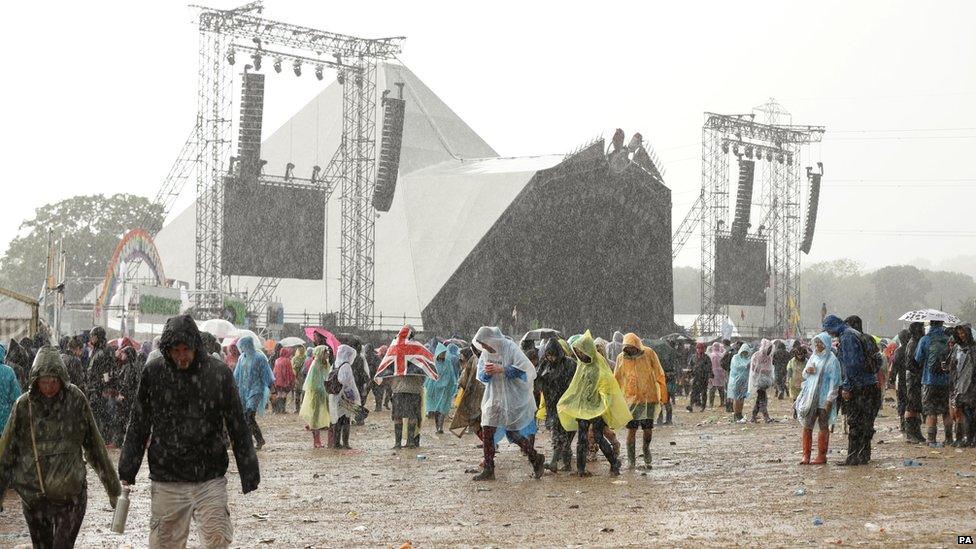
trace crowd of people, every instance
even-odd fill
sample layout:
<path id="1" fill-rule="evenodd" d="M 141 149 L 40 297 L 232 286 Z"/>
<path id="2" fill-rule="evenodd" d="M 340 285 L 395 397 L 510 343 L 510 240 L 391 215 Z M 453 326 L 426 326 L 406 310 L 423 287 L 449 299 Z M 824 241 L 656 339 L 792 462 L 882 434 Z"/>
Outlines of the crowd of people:
<path id="1" fill-rule="evenodd" d="M 402 328 L 392 342 L 376 349 L 348 333 L 336 340 L 325 330 L 311 332 L 311 341 L 285 346 L 247 336 L 220 342 L 188 316 L 170 318 L 161 337 L 141 345 L 127 337 L 108 341 L 105 330 L 98 327 L 53 346 L 42 335 L 0 346 L 0 492 L 10 485 L 18 492 L 33 543 L 39 547 L 72 547 L 83 520 L 87 503 L 86 463 L 96 471 L 114 506 L 123 486 L 133 484 L 147 452 L 152 488 L 150 547 L 184 546 L 191 521 L 197 521 L 206 547 L 227 547 L 234 533 L 227 509 L 228 448 L 234 453 L 244 494 L 256 489 L 260 481 L 257 451 L 267 444 L 258 421 L 264 413 L 295 414 L 317 448 L 351 449 L 351 427 L 369 418 L 368 396 L 373 395 L 373 412 L 390 411 L 394 449 L 419 447 L 426 423 L 434 433 L 475 434 L 480 440 L 482 463 L 474 481 L 494 480 L 498 445 L 505 439 L 519 447 L 536 479 L 563 471 L 589 477 L 588 465 L 602 452 L 614 476 L 624 467 L 651 469 L 654 426 L 673 423 L 676 399 L 687 397 L 687 412 L 723 407 L 733 422 L 775 422 L 768 409 L 769 398 L 790 399 L 799 428 L 801 464 L 826 464 L 829 442 L 839 415 L 847 435 L 847 455 L 839 465 L 855 466 L 869 463 L 875 422 L 886 386 L 895 389 L 900 426 L 908 442 L 976 447 L 976 356 L 972 332 L 968 324 L 946 329 L 941 322 L 913 323 L 891 340 L 866 334 L 859 317 L 825 317 L 821 332 L 808 340 L 694 341 L 689 338 L 645 339 L 634 333 L 615 332 L 608 341 L 586 332 L 568 337 L 554 331 L 536 330 L 517 342 L 496 327 L 481 327 L 471 339 L 431 337 L 422 343 L 409 325 Z M 539 428 L 550 432 L 549 462 L 535 443 Z M 106 450 L 120 447 L 117 471 Z M 618 438 L 625 431 L 626 459 Z M 937 439 L 940 416 L 944 435 Z"/>

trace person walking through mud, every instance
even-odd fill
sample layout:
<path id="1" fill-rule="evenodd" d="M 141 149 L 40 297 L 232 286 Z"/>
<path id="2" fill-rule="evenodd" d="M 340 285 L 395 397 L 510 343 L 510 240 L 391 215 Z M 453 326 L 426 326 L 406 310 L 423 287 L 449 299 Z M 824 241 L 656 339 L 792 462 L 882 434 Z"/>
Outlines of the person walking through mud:
<path id="1" fill-rule="evenodd" d="M 331 371 L 331 366 L 328 359 L 329 355 L 326 344 L 314 348 L 312 354 L 313 360 L 305 377 L 302 402 L 299 413 L 301 418 L 305 421 L 305 428 L 313 434 L 313 448 L 317 449 L 323 447 L 320 434 L 322 429 L 328 429 L 331 423 L 328 394 L 325 387 L 325 383 Z"/>
<path id="2" fill-rule="evenodd" d="M 419 444 L 419 429 L 422 419 L 422 392 L 425 378 L 438 379 L 432 354 L 426 347 L 413 339 L 414 331 L 410 325 L 405 325 L 399 331 L 397 337 L 389 346 L 384 357 L 378 367 L 374 379 L 374 383 L 389 383 L 393 394 L 392 411 L 395 444 L 392 448 L 397 450 L 403 448 L 404 422 L 406 423 L 406 448 L 416 448 Z"/>
<path id="3" fill-rule="evenodd" d="M 139 388 L 119 460 L 119 477 L 126 486 L 134 484 L 148 444 L 151 509 L 149 547 L 163 549 L 186 546 L 191 519 L 198 523 L 202 545 L 209 548 L 227 548 L 233 539 L 233 529 L 228 507 L 226 471 L 228 466 L 227 447 L 222 436 L 225 428 L 231 441 L 243 494 L 257 490 L 260 480 L 259 465 L 233 375 L 222 362 L 206 354 L 200 333 L 193 319 L 188 315 L 169 318 L 160 341 L 161 357 L 148 362 L 142 373 Z M 242 349 L 245 354 L 254 352 L 253 345 Z M 240 341 L 254 341 L 248 337 Z"/>
<path id="4" fill-rule="evenodd" d="M 935 446 L 938 429 L 937 425 L 939 417 L 942 416 L 945 433 L 945 444 L 950 446 L 953 442 L 952 422 L 949 415 L 949 401 L 951 382 L 948 369 L 949 352 L 949 339 L 945 332 L 942 321 L 931 321 L 928 333 L 921 338 L 915 352 L 914 358 L 922 368 L 921 390 L 922 398 L 922 411 L 926 418 L 927 432 L 927 441 L 930 446 Z"/>
<path id="5" fill-rule="evenodd" d="M 881 394 L 877 384 L 877 375 L 867 370 L 861 334 L 849 326 L 837 316 L 829 315 L 823 321 L 824 331 L 840 340 L 838 357 L 841 363 L 843 380 L 841 387 L 849 430 L 848 435 L 848 452 L 846 460 L 840 464 L 846 466 L 867 464 L 870 460 L 871 450 L 871 440 L 875 431 L 874 424 L 879 407 Z"/>
<path id="6" fill-rule="evenodd" d="M 627 438 L 628 465 L 633 470 L 636 466 L 636 433 L 638 428 L 642 430 L 642 455 L 645 468 L 649 469 L 653 466 L 650 445 L 652 440 L 654 420 L 659 413 L 663 402 L 668 402 L 668 396 L 665 375 L 658 359 L 653 350 L 642 345 L 640 338 L 635 333 L 628 333 L 623 339 L 623 351 L 617 356 L 615 378 L 623 393 L 632 417 L 626 425 L 628 431 Z"/>
<path id="7" fill-rule="evenodd" d="M 750 363 L 748 393 L 756 396 L 751 421 L 755 424 L 758 420 L 758 414 L 762 414 L 764 422 L 769 423 L 774 422 L 768 413 L 768 390 L 774 386 L 775 380 L 775 374 L 772 359 L 773 344 L 768 340 L 764 338 L 760 343 L 758 351 L 752 355 Z"/>
<path id="8" fill-rule="evenodd" d="M 471 343 L 481 351 L 478 364 L 477 377 L 486 386 L 481 405 L 482 411 L 481 418 L 484 464 L 482 472 L 474 477 L 475 481 L 495 480 L 495 456 L 497 444 L 504 438 L 519 446 L 532 464 L 534 478 L 542 478 L 545 466 L 545 456 L 536 451 L 530 439 L 537 431 L 535 398 L 533 392 L 536 369 L 515 342 L 505 337 L 499 328 L 484 326 L 479 329 Z"/>
<path id="9" fill-rule="evenodd" d="M 691 386 L 689 404 L 686 408 L 688 412 L 692 412 L 696 405 L 700 406 L 701 411 L 704 411 L 706 407 L 706 396 L 708 384 L 712 374 L 710 357 L 705 352 L 705 344 L 701 342 L 695 344 L 695 352 L 689 359 Z"/>
<path id="10" fill-rule="evenodd" d="M 832 351 L 830 335 L 822 333 L 814 338 L 814 353 L 802 371 L 803 383 L 799 394 L 795 401 L 796 416 L 803 428 L 801 437 L 802 457 L 800 464 L 825 464 L 829 440 L 830 428 L 834 423 L 837 413 L 836 401 L 841 380 L 840 363 Z M 816 458 L 811 462 L 812 440 L 814 423 L 819 427 Z"/>
<path id="11" fill-rule="evenodd" d="M 21 498 L 23 514 L 27 523 L 33 547 L 48 549 L 73 547 L 86 513 L 88 496 L 85 465 L 86 461 L 96 471 L 109 497 L 109 502 L 113 509 L 122 490 L 86 397 L 79 388 L 70 383 L 68 373 L 56 347 L 44 346 L 38 350 L 30 373 L 28 390 L 16 402 L 0 441 L 0 494 L 4 493 L 9 482 Z"/>
<path id="12" fill-rule="evenodd" d="M 742 343 L 731 360 L 730 372 L 727 390 L 728 399 L 732 402 L 733 416 L 733 422 L 744 423 L 746 421 L 742 414 L 745 400 L 749 395 L 750 361 L 752 350 L 748 344 Z"/>
<path id="13" fill-rule="evenodd" d="M 233 375 L 249 427 L 256 443 L 256 449 L 260 450 L 265 444 L 263 434 L 257 422 L 256 416 L 265 414 L 270 394 L 270 389 L 275 380 L 273 373 L 268 360 L 262 352 L 256 349 L 254 339 L 250 337 L 243 337 L 237 341 L 236 346 L 240 353 Z"/>
<path id="14" fill-rule="evenodd" d="M 582 336 L 572 340 L 572 348 L 578 359 L 577 366 L 572 382 L 558 403 L 559 418 L 564 429 L 577 432 L 577 476 L 584 477 L 592 475 L 586 469 L 586 459 L 588 451 L 588 438 L 585 434 L 592 428 L 594 440 L 610 464 L 610 475 L 620 475 L 621 459 L 605 435 L 605 427 L 615 430 L 627 425 L 633 419 L 620 386 L 603 357 L 597 351 L 588 329 Z"/>
<path id="15" fill-rule="evenodd" d="M 543 395 L 545 411 L 545 425 L 551 431 L 552 447 L 551 461 L 547 467 L 552 472 L 557 472 L 561 460 L 563 471 L 571 471 L 573 433 L 565 430 L 559 420 L 557 406 L 560 399 L 571 383 L 576 367 L 576 361 L 569 356 L 563 346 L 566 342 L 554 337 L 542 341 L 542 353 L 535 385 Z"/>

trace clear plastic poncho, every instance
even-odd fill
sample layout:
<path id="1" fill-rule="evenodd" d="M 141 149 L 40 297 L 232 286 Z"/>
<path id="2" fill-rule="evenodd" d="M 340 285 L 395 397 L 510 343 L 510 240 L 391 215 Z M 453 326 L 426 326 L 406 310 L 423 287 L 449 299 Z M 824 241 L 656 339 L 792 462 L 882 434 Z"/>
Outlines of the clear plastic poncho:
<path id="1" fill-rule="evenodd" d="M 340 345 L 337 351 L 334 368 L 338 368 L 337 378 L 343 387 L 338 395 L 329 395 L 331 418 L 333 422 L 344 416 L 352 418 L 361 402 L 360 396 L 352 368 L 357 356 L 356 350 L 348 345 Z"/>
<path id="2" fill-rule="evenodd" d="M 818 409 L 826 409 L 830 404 L 829 424 L 833 425 L 837 414 L 838 408 L 836 401 L 841 380 L 840 363 L 832 351 L 831 344 L 831 338 L 826 332 L 816 335 L 813 342 L 814 353 L 807 362 L 802 374 L 804 380 L 799 394 L 794 405 L 797 414 L 797 418 L 804 426 L 812 426 Z M 816 352 L 816 343 L 818 339 L 823 345 L 823 351 Z M 807 368 L 812 367 L 816 370 L 812 373 L 807 373 Z"/>
<path id="3" fill-rule="evenodd" d="M 743 343 L 736 354 L 732 357 L 727 389 L 727 398 L 734 400 L 741 400 L 746 399 L 749 395 L 749 381 L 750 359 L 752 351 L 751 347 L 747 344 Z"/>
<path id="4" fill-rule="evenodd" d="M 578 360 L 575 374 L 572 381 L 557 405 L 558 414 L 562 427 L 567 431 L 572 432 L 578 429 L 577 420 L 589 420 L 600 416 L 611 429 L 619 429 L 633 418 L 622 390 L 607 362 L 597 350 L 589 330 L 573 342 L 573 348 L 591 359 L 589 363 Z"/>
<path id="5" fill-rule="evenodd" d="M 750 363 L 748 387 L 748 391 L 749 395 L 754 395 L 759 390 L 764 390 L 773 387 L 775 380 L 775 369 L 772 362 L 773 343 L 767 339 L 763 339 L 758 350 L 752 356 Z"/>
<path id="6" fill-rule="evenodd" d="M 456 344 L 443 345 L 445 343 L 438 343 L 434 354 L 435 364 L 439 379 L 425 378 L 424 383 L 426 394 L 425 409 L 426 413 L 437 412 L 446 416 L 450 413 L 454 397 L 458 387 L 457 365 L 460 358 L 460 351 Z"/>
<path id="7" fill-rule="evenodd" d="M 304 395 L 299 414 L 310 430 L 328 428 L 331 423 L 328 394 L 325 389 L 325 383 L 331 370 L 331 366 L 328 361 L 329 354 L 324 344 L 315 348 L 312 354 L 313 361 L 309 368 L 303 387 Z"/>
<path id="8" fill-rule="evenodd" d="M 515 342 L 505 337 L 499 327 L 483 327 L 478 330 L 471 343 L 481 351 L 477 366 L 477 377 L 485 386 L 481 407 L 481 426 L 497 427 L 495 435 L 495 443 L 505 436 L 505 431 L 515 431 L 523 435 L 534 434 L 536 425 L 535 419 L 536 407 L 533 391 L 536 369 Z M 489 376 L 484 369 L 489 362 L 505 368 L 506 372 Z M 483 345 L 489 345 L 495 352 L 490 352 Z"/>

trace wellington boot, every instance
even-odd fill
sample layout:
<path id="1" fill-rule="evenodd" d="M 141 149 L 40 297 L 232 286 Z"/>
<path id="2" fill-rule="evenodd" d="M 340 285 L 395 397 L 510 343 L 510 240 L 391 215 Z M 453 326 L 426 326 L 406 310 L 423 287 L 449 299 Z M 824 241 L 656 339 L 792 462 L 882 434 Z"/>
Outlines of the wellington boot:
<path id="1" fill-rule="evenodd" d="M 485 467 L 482 472 L 472 478 L 473 481 L 491 481 L 495 480 L 494 469 L 493 467 Z"/>
<path id="2" fill-rule="evenodd" d="M 636 469 L 636 442 L 627 442 L 627 450 L 629 469 Z"/>
<path id="3" fill-rule="evenodd" d="M 804 428 L 801 435 L 802 457 L 800 464 L 805 465 L 811 463 L 810 459 L 812 447 L 812 429 Z"/>
<path id="4" fill-rule="evenodd" d="M 915 444 L 920 444 L 926 442 L 920 430 L 920 420 L 918 416 L 906 417 L 906 441 Z"/>
<path id="5" fill-rule="evenodd" d="M 815 459 L 809 463 L 814 464 L 826 464 L 827 460 L 826 458 L 828 449 L 830 431 L 822 430 L 818 431 L 817 451 L 817 455 Z"/>

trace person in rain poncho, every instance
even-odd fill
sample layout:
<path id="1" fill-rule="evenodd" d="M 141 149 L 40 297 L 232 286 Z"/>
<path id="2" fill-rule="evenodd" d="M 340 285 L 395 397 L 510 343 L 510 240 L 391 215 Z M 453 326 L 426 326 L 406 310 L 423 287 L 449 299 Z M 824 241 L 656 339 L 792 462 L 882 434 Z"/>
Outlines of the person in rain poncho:
<path id="1" fill-rule="evenodd" d="M 396 338 L 388 347 L 374 377 L 374 382 L 388 384 L 391 388 L 392 396 L 392 414 L 395 443 L 393 449 L 402 449 L 403 423 L 407 424 L 406 448 L 416 448 L 419 444 L 419 426 L 422 419 L 422 398 L 424 378 L 438 378 L 433 362 L 433 355 L 422 345 L 413 339 L 413 328 L 407 324 L 401 328 Z"/>
<path id="2" fill-rule="evenodd" d="M 528 457 L 537 480 L 543 475 L 545 463 L 544 455 L 536 451 L 529 437 L 535 435 L 537 427 L 535 418 L 536 406 L 533 391 L 536 369 L 514 341 L 505 337 L 499 328 L 486 326 L 479 329 L 471 343 L 481 351 L 476 376 L 485 386 L 481 407 L 481 420 L 484 457 L 484 470 L 472 480 L 494 480 L 496 445 L 505 437 L 517 444 Z"/>
<path id="3" fill-rule="evenodd" d="M 871 456 L 871 440 L 875 432 L 874 424 L 881 400 L 881 392 L 879 388 L 876 372 L 869 371 L 867 355 L 865 351 L 866 342 L 860 331 L 834 315 L 827 315 L 822 322 L 823 330 L 838 340 L 837 354 L 842 370 L 841 397 L 844 401 L 844 412 L 848 429 L 847 457 L 842 466 L 854 466 L 868 464 Z"/>
<path id="4" fill-rule="evenodd" d="M 922 410 L 921 384 L 922 374 L 922 367 L 915 359 L 915 352 L 919 342 L 924 335 L 924 324 L 920 322 L 911 322 L 908 328 L 910 336 L 905 345 L 904 365 L 906 382 L 905 399 L 905 429 L 906 441 L 913 443 L 925 443 L 925 438 L 920 431 L 920 426 Z"/>
<path id="5" fill-rule="evenodd" d="M 306 375 L 305 376 L 304 364 L 306 360 L 306 347 L 303 345 L 295 347 L 295 353 L 292 359 L 291 364 L 292 371 L 295 377 L 295 383 L 293 391 L 294 408 L 296 413 L 300 412 L 303 396 L 303 391 Z"/>
<path id="6" fill-rule="evenodd" d="M 361 408 L 360 401 L 360 395 L 353 370 L 357 355 L 357 351 L 352 347 L 344 344 L 339 346 L 336 355 L 336 362 L 334 366 L 337 370 L 337 379 L 342 386 L 339 393 L 335 395 L 330 395 L 330 413 L 334 426 L 335 447 L 339 449 L 352 449 L 349 445 L 350 423 Z"/>
<path id="7" fill-rule="evenodd" d="M 602 338 L 597 337 L 594 341 L 595 346 L 598 352 L 603 356 L 612 372 L 615 368 L 615 355 L 612 356 L 608 354 L 607 349 L 608 342 Z"/>
<path id="8" fill-rule="evenodd" d="M 98 429 L 85 395 L 70 380 L 57 348 L 46 345 L 38 350 L 30 373 L 28 390 L 16 400 L 0 440 L 0 495 L 4 494 L 9 483 L 21 498 L 22 509 L 33 547 L 46 548 L 73 547 L 86 513 L 88 495 L 87 490 L 86 463 L 95 470 L 109 497 L 109 503 L 113 509 L 121 492 L 121 486 Z M 4 366 L 4 386 L 13 372 Z"/>
<path id="9" fill-rule="evenodd" d="M 645 467 L 650 469 L 652 465 L 650 446 L 652 439 L 654 421 L 660 412 L 661 404 L 668 401 L 666 378 L 657 356 L 652 349 L 643 346 L 638 335 L 629 332 L 623 339 L 623 351 L 617 356 L 615 378 L 621 389 L 633 419 L 628 422 L 627 450 L 630 469 L 636 467 L 636 430 L 641 427 L 643 436 L 643 458 Z"/>
<path id="10" fill-rule="evenodd" d="M 577 474 L 582 477 L 591 475 L 586 470 L 586 459 L 588 448 L 587 432 L 592 424 L 595 441 L 610 464 L 611 475 L 619 475 L 621 461 L 604 434 L 604 426 L 617 430 L 633 419 L 621 388 L 606 362 L 596 349 L 592 336 L 588 331 L 572 345 L 578 360 L 576 371 L 570 385 L 559 401 L 557 408 L 562 427 L 568 431 L 579 431 L 577 438 Z"/>
<path id="11" fill-rule="evenodd" d="M 728 399 L 732 400 L 733 406 L 733 421 L 741 423 L 746 423 L 742 413 L 744 401 L 749 395 L 750 363 L 750 359 L 752 355 L 752 349 L 748 344 L 743 343 L 731 360 L 730 371 L 727 392 Z"/>
<path id="12" fill-rule="evenodd" d="M 473 347 L 462 349 L 461 356 L 463 363 L 459 380 L 459 391 L 455 413 L 449 429 L 460 438 L 467 429 L 473 429 L 480 440 L 482 436 L 480 417 L 481 413 L 481 404 L 485 387 L 478 379 L 477 372 L 480 351 Z"/>
<path id="13" fill-rule="evenodd" d="M 686 409 L 691 412 L 697 403 L 703 412 L 706 407 L 706 394 L 709 380 L 712 374 L 712 367 L 711 360 L 705 353 L 706 348 L 704 343 L 700 342 L 695 344 L 695 352 L 689 359 L 689 364 L 691 371 L 692 386 L 690 395 L 689 404 Z"/>
<path id="14" fill-rule="evenodd" d="M 325 383 L 331 371 L 331 366 L 328 360 L 328 353 L 324 344 L 315 348 L 312 353 L 313 361 L 305 378 L 303 389 L 304 394 L 299 413 L 300 417 L 305 421 L 306 429 L 312 431 L 314 448 L 322 448 L 320 430 L 329 428 L 331 424 L 331 418 L 329 408 L 329 396 L 325 388 Z"/>
<path id="15" fill-rule="evenodd" d="M 437 433 L 442 435 L 445 418 L 449 415 L 458 385 L 458 380 L 456 366 L 459 360 L 459 348 L 453 343 L 446 346 L 442 343 L 438 343 L 434 354 L 435 358 L 435 365 L 438 375 L 438 379 L 434 380 L 430 378 L 425 378 L 426 402 L 426 412 L 429 417 L 433 417 Z"/>
<path id="16" fill-rule="evenodd" d="M 976 447 L 976 346 L 970 324 L 956 326 L 953 330 L 953 337 L 955 344 L 950 361 L 951 366 L 955 372 L 954 389 L 954 395 L 955 405 L 962 418 L 961 429 L 957 431 L 955 441 L 957 446 L 964 447 Z"/>
<path id="17" fill-rule="evenodd" d="M 607 358 L 615 360 L 623 352 L 624 342 L 624 334 L 619 331 L 614 331 L 611 342 L 606 345 Z"/>
<path id="18" fill-rule="evenodd" d="M 709 408 L 713 408 L 716 392 L 719 396 L 720 406 L 724 405 L 726 398 L 726 393 L 725 389 L 727 381 L 727 375 L 721 364 L 726 349 L 718 342 L 714 342 L 708 354 L 710 360 L 712 373 L 709 385 L 709 393 L 708 397 L 709 403 Z"/>
<path id="19" fill-rule="evenodd" d="M 721 359 L 721 366 L 726 375 L 726 379 L 728 379 L 731 369 L 732 358 L 736 355 L 741 345 L 741 342 L 734 344 L 728 340 L 723 341 L 725 352 Z M 725 404 L 726 412 L 731 413 L 733 412 L 732 400 L 728 395 L 728 391 L 726 391 L 726 399 L 724 403 Z"/>
<path id="20" fill-rule="evenodd" d="M 262 352 L 256 349 L 254 339 L 250 337 L 242 337 L 236 342 L 236 347 L 240 353 L 237 364 L 234 369 L 234 378 L 245 413 L 246 419 L 256 443 L 255 447 L 258 451 L 264 446 L 265 440 L 256 419 L 256 415 L 263 415 L 267 406 L 271 386 L 274 382 L 274 376 L 267 358 Z"/>
<path id="21" fill-rule="evenodd" d="M 10 366 L 3 364 L 6 354 L 6 347 L 0 343 L 0 432 L 2 432 L 15 403 L 21 393 L 21 389 L 15 372 Z"/>
<path id="22" fill-rule="evenodd" d="M 567 355 L 558 338 L 550 338 L 543 341 L 542 354 L 535 384 L 542 393 L 545 404 L 545 425 L 551 430 L 553 454 L 548 469 L 553 472 L 557 471 L 558 461 L 562 460 L 564 471 L 571 471 L 572 450 L 571 446 L 574 433 L 566 431 L 559 420 L 557 406 L 560 399 L 570 385 L 576 369 L 576 361 Z"/>
<path id="23" fill-rule="evenodd" d="M 803 380 L 802 373 L 806 365 L 809 353 L 807 348 L 797 341 L 792 350 L 792 356 L 787 366 L 787 383 L 790 399 L 795 401 L 800 392 Z"/>
<path id="24" fill-rule="evenodd" d="M 840 362 L 833 353 L 829 334 L 822 333 L 814 338 L 814 352 L 804 368 L 802 374 L 804 379 L 801 390 L 794 404 L 796 415 L 802 426 L 802 456 L 801 464 L 826 464 L 830 430 L 835 420 L 837 412 L 836 402 L 841 381 Z M 812 437 L 814 423 L 819 427 L 817 457 L 811 462 Z"/>
<path id="25" fill-rule="evenodd" d="M 752 412 L 752 423 L 758 422 L 757 416 L 761 413 L 765 422 L 773 422 L 768 413 L 768 401 L 767 390 L 773 386 L 775 381 L 775 373 L 772 358 L 773 345 L 769 340 L 763 339 L 760 344 L 759 349 L 751 358 L 749 374 L 749 394 L 756 394 L 756 399 Z"/>
<path id="26" fill-rule="evenodd" d="M 272 409 L 274 413 L 281 414 L 286 413 L 286 403 L 287 395 L 293 390 L 296 380 L 292 365 L 292 360 L 294 353 L 294 349 L 289 347 L 280 349 L 279 356 L 274 362 L 273 372 L 275 381 L 274 386 L 275 389 L 273 398 Z"/>

